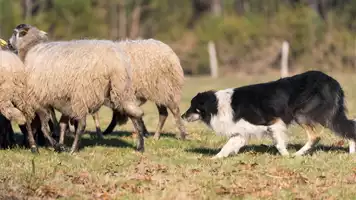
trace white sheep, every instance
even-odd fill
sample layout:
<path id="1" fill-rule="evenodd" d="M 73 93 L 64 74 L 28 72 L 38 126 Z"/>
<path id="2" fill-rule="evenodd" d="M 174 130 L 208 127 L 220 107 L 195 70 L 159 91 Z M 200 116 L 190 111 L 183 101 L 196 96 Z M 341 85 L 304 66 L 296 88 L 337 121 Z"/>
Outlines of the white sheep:
<path id="1" fill-rule="evenodd" d="M 51 117 L 51 109 L 54 108 L 70 118 L 78 121 L 78 127 L 76 131 L 76 135 L 72 146 L 71 153 L 77 150 L 80 137 L 84 130 L 86 125 L 86 115 L 96 113 L 104 103 L 122 112 L 128 113 L 134 119 L 136 128 L 140 130 L 137 149 L 143 151 L 144 147 L 143 132 L 142 125 L 138 119 L 143 116 L 143 111 L 134 103 L 135 99 L 132 88 L 131 77 L 131 69 L 125 54 L 122 51 L 115 43 L 105 40 L 80 40 L 53 42 L 49 42 L 46 33 L 30 25 L 22 24 L 16 27 L 9 41 L 12 48 L 18 51 L 18 55 L 25 64 L 26 80 L 26 94 L 28 98 L 25 105 L 18 105 L 19 109 L 25 114 L 27 121 L 32 120 L 36 112 L 39 116 L 41 121 L 43 132 L 52 145 L 58 150 L 60 147 L 56 142 L 49 134 L 48 122 Z M 33 149 L 37 150 L 33 141 L 29 141 Z M 27 128 L 30 136 L 31 129 L 27 122 Z"/>

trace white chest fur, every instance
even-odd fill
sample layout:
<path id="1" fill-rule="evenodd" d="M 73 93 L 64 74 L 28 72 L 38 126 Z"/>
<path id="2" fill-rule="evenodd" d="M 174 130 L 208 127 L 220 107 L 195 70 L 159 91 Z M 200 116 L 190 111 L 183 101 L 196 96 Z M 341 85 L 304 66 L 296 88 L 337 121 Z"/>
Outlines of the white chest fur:
<path id="1" fill-rule="evenodd" d="M 215 93 L 218 100 L 218 111 L 217 115 L 212 115 L 210 123 L 210 127 L 215 131 L 217 135 L 221 135 L 225 136 L 230 137 L 234 135 L 241 135 L 246 137 L 254 136 L 260 138 L 268 133 L 267 129 L 269 128 L 266 126 L 257 126 L 250 123 L 243 119 L 236 122 L 233 121 L 233 111 L 231 107 L 231 97 L 233 93 L 233 89 L 229 89 L 221 90 Z"/>

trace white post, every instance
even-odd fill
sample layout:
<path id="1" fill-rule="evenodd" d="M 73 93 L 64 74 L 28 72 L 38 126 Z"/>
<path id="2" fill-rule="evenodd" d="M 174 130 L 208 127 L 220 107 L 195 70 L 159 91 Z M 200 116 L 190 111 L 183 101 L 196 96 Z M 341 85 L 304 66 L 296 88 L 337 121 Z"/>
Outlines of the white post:
<path id="1" fill-rule="evenodd" d="M 284 41 L 282 45 L 281 58 L 281 77 L 283 78 L 288 76 L 289 75 L 288 64 L 289 45 L 290 44 L 286 41 Z"/>
<path id="2" fill-rule="evenodd" d="M 215 45 L 213 41 L 209 41 L 208 46 L 209 57 L 210 63 L 210 67 L 211 77 L 213 78 L 217 78 L 218 76 L 218 65 L 216 52 Z"/>

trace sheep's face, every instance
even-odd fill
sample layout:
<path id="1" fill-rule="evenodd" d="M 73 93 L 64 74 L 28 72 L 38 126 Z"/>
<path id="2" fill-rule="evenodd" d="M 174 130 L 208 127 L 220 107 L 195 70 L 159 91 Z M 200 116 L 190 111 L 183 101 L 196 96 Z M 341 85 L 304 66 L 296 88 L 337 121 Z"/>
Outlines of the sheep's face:
<path id="1" fill-rule="evenodd" d="M 41 42 L 47 40 L 47 33 L 38 29 L 37 28 L 27 24 L 19 24 L 13 31 L 13 33 L 9 40 L 8 45 L 9 49 L 13 51 L 17 51 L 21 48 L 25 48 L 28 45 L 33 45 Z"/>

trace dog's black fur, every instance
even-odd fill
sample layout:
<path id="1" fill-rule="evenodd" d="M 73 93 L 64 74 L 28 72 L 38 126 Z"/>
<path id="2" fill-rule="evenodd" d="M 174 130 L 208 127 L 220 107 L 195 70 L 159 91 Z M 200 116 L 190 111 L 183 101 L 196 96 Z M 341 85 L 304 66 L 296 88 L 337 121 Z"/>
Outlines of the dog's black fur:
<path id="1" fill-rule="evenodd" d="M 287 125 L 291 124 L 293 121 L 301 125 L 313 126 L 319 124 L 332 130 L 336 133 L 343 137 L 356 140 L 356 123 L 346 117 L 346 109 L 344 103 L 344 93 L 339 83 L 331 77 L 319 71 L 308 71 L 304 73 L 270 82 L 246 86 L 233 89 L 233 93 L 231 99 L 231 107 L 234 112 L 233 119 L 236 123 L 239 119 L 244 119 L 252 124 L 268 126 L 280 119 Z M 218 100 L 214 91 L 207 91 L 196 95 L 191 101 L 191 107 L 181 116 L 184 118 L 191 113 L 199 114 L 202 121 L 209 124 L 212 115 L 216 115 L 218 111 L 217 104 Z"/>

